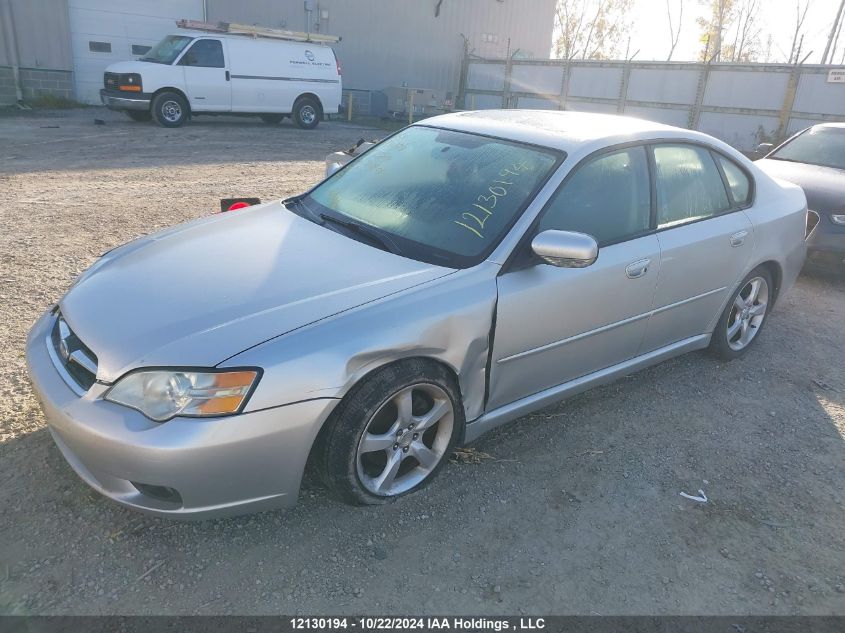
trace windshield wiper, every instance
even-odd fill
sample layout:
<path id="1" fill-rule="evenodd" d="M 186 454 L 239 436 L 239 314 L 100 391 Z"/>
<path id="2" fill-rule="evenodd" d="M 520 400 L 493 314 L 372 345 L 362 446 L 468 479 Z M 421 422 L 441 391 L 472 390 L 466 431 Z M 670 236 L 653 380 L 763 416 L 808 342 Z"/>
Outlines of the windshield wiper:
<path id="1" fill-rule="evenodd" d="M 401 249 L 384 233 L 368 225 L 344 219 L 337 218 L 327 214 L 322 213 L 318 215 L 323 224 L 327 223 L 334 224 L 365 238 L 369 239 L 371 243 L 393 254 L 401 254 Z"/>

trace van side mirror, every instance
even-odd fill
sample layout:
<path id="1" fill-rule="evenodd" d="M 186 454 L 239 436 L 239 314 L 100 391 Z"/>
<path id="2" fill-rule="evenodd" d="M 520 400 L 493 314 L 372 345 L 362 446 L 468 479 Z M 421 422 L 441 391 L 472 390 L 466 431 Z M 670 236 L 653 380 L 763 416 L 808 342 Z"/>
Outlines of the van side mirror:
<path id="1" fill-rule="evenodd" d="M 757 146 L 755 151 L 760 157 L 764 156 L 772 150 L 774 146 L 772 143 L 762 143 Z"/>
<path id="2" fill-rule="evenodd" d="M 574 268 L 581 268 L 589 266 L 597 260 L 599 248 L 597 241 L 591 236 L 583 233 L 554 230 L 541 231 L 531 242 L 532 251 L 545 262 L 557 267 Z"/>

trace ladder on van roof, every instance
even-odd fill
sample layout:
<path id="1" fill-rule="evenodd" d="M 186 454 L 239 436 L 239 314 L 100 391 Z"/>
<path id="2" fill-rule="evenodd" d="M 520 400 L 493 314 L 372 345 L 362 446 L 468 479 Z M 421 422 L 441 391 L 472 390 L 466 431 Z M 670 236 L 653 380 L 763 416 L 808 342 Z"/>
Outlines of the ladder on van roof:
<path id="1" fill-rule="evenodd" d="M 222 22 L 215 23 L 184 19 L 176 20 L 177 27 L 186 29 L 229 34 L 250 36 L 302 42 L 310 42 L 323 44 L 336 43 L 342 40 L 340 36 L 301 32 L 250 25 Z"/>

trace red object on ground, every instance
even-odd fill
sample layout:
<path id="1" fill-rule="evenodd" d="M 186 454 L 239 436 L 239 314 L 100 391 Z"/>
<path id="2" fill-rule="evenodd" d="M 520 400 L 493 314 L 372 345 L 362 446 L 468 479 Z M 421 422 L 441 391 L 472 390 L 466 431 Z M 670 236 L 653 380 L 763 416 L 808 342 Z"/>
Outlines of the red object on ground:
<path id="1" fill-rule="evenodd" d="M 241 201 L 233 203 L 231 206 L 228 207 L 227 211 L 232 211 L 242 209 L 251 206 L 250 204 L 242 201 Z"/>

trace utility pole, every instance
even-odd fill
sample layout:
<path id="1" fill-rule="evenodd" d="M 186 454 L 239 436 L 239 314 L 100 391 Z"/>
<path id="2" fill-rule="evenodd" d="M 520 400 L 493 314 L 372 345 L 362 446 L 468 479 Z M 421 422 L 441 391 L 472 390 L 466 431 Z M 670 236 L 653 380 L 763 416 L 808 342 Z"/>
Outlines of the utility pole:
<path id="1" fill-rule="evenodd" d="M 845 8 L 845 0 L 841 0 L 836 16 L 831 28 L 821 62 L 823 64 L 828 63 L 829 52 L 831 61 L 832 61 L 834 51 L 831 51 L 831 47 L 839 26 L 843 11 Z"/>

